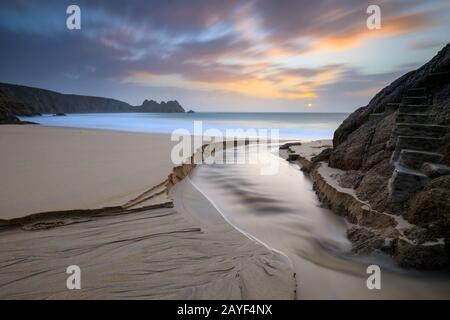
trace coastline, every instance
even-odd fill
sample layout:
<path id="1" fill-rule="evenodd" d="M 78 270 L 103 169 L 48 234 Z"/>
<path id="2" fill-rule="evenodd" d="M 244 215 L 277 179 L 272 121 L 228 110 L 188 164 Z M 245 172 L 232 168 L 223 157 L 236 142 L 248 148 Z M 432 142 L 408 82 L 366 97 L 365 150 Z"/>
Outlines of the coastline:
<path id="1" fill-rule="evenodd" d="M 21 125 L 0 127 L 2 148 L 9 148 L 10 158 L 2 158 L 2 170 L 16 178 L 25 169 L 36 173 L 19 195 L 33 197 L 36 186 L 41 187 L 38 194 L 47 199 L 48 203 L 26 202 L 28 209 L 19 213 L 8 213 L 17 203 L 17 198 L 3 196 L 9 203 L 2 202 L 2 218 L 19 218 L 14 224 L 5 223 L 0 231 L 2 246 L 0 281 L 3 299 L 56 299 L 61 298 L 84 299 L 130 298 L 249 299 L 295 299 L 295 279 L 289 262 L 279 254 L 248 238 L 227 223 L 219 213 L 213 228 L 201 224 L 177 210 L 167 192 L 190 172 L 194 166 L 188 165 L 173 168 L 169 160 L 171 145 L 169 136 L 148 134 L 120 133 L 108 131 Z M 84 290 L 69 291 L 65 286 L 65 268 L 73 263 L 79 265 L 83 273 Z M 134 152 L 135 166 L 127 166 L 118 171 L 119 175 L 106 180 L 99 178 L 115 170 L 114 160 L 130 164 L 126 148 Z M 59 188 L 47 186 L 46 173 L 60 178 Z M 44 163 L 45 157 L 53 156 L 64 153 L 56 162 Z M 83 167 L 93 163 L 95 167 L 88 170 L 90 181 L 84 175 Z M 82 177 L 68 177 L 63 174 L 69 168 Z M 20 146 L 22 162 L 16 161 L 18 153 L 14 153 L 16 146 Z M 20 219 L 20 215 L 43 211 L 47 212 Z M 88 199 L 91 195 L 94 200 L 75 205 L 80 198 Z M 206 199 L 198 203 L 205 208 L 210 205 Z M 97 192 L 108 195 L 99 200 L 96 196 Z M 143 142 L 152 145 L 146 150 L 142 149 Z M 71 201 L 61 201 L 62 195 L 69 197 Z M 84 153 L 85 159 L 74 157 Z M 72 192 L 74 187 L 84 192 Z M 39 150 L 45 150 L 39 159 Z"/>

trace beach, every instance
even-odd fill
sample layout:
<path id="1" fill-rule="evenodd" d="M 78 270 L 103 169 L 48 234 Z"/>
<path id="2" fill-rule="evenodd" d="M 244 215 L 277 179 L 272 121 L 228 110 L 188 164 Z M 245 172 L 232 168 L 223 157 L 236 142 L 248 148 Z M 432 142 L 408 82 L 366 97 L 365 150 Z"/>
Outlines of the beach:
<path id="1" fill-rule="evenodd" d="M 174 167 L 170 160 L 171 141 L 168 135 L 47 127 L 35 125 L 0 126 L 2 191 L 1 196 L 1 212 L 0 299 L 112 299 L 124 298 L 157 299 L 165 298 L 244 299 L 290 299 L 295 297 L 296 282 L 289 258 L 240 232 L 226 222 L 222 215 L 200 194 L 194 195 L 197 210 L 186 212 L 178 210 L 165 190 L 168 178 Z M 82 290 L 67 290 L 65 269 L 70 265 L 79 265 L 82 275 Z"/>
<path id="2" fill-rule="evenodd" d="M 422 272 L 399 268 L 389 256 L 381 254 L 355 254 L 356 245 L 348 235 L 362 216 L 356 208 L 367 208 L 367 203 L 360 202 L 352 188 L 341 188 L 336 181 L 344 172 L 329 167 L 322 159 L 323 151 L 330 148 L 332 141 L 326 138 L 310 141 L 288 140 L 267 144 L 263 142 L 231 146 L 224 150 L 227 159 L 235 159 L 239 165 L 219 163 L 192 165 L 191 161 L 201 153 L 209 154 L 201 147 L 181 165 L 172 164 L 171 157 L 172 142 L 167 134 L 125 132 L 110 130 L 66 128 L 37 125 L 0 126 L 0 145 L 2 149 L 2 204 L 0 227 L 0 298 L 5 299 L 430 299 L 448 299 L 450 284 L 448 275 L 437 272 Z M 383 290 L 368 290 L 366 285 L 368 265 L 377 264 L 383 269 Z M 68 290 L 66 286 L 66 267 L 77 264 L 81 270 L 81 290 Z M 326 204 L 342 203 L 357 211 L 341 217 L 338 210 L 330 210 Z M 256 155 L 261 162 L 244 162 L 248 154 Z M 400 217 L 394 217 L 401 227 L 409 227 Z M 261 169 L 268 166 L 276 170 L 267 175 Z M 221 157 L 219 152 L 211 157 Z"/>

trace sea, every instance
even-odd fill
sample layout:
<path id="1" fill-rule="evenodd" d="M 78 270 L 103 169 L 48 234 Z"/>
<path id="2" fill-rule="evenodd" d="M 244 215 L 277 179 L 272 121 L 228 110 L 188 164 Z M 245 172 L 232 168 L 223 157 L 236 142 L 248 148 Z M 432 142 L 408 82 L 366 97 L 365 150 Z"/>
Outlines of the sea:
<path id="1" fill-rule="evenodd" d="M 219 130 L 224 134 L 227 129 L 278 129 L 280 139 L 301 139 L 306 141 L 320 139 L 331 139 L 335 130 L 349 114 L 347 113 L 238 113 L 216 112 L 199 112 L 197 113 L 105 113 L 71 114 L 64 116 L 45 115 L 30 117 L 20 117 L 21 120 L 35 122 L 43 125 L 50 126 L 101 129 L 134 132 L 162 133 L 169 134 L 178 129 L 185 129 L 194 134 L 194 124 L 201 124 L 203 132 L 209 129 Z"/>

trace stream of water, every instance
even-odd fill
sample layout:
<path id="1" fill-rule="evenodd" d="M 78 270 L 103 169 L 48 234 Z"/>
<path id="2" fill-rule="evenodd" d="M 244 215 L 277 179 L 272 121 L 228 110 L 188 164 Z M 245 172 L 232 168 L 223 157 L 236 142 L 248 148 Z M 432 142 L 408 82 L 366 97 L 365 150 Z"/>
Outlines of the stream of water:
<path id="1" fill-rule="evenodd" d="M 276 146 L 269 149 L 252 146 L 249 152 L 258 152 L 261 160 L 277 162 L 279 169 L 276 175 L 261 175 L 260 164 L 218 164 L 198 166 L 190 176 L 184 188 L 195 188 L 208 198 L 226 219 L 231 224 L 269 246 L 286 254 L 292 261 L 297 275 L 298 287 L 297 294 L 299 299 L 310 299 L 314 298 L 327 299 L 388 299 L 392 298 L 411 299 L 450 299 L 450 277 L 442 273 L 407 271 L 396 266 L 390 258 L 381 254 L 364 257 L 357 257 L 351 253 L 351 244 L 346 236 L 346 231 L 349 226 L 345 219 L 322 207 L 312 188 L 312 183 L 307 175 L 300 171 L 298 165 L 289 163 L 275 154 Z M 366 284 L 368 276 L 366 267 L 374 263 L 381 267 L 381 289 L 369 290 Z M 237 148 L 235 157 L 243 157 L 245 148 Z M 232 148 L 228 153 L 235 153 Z"/>

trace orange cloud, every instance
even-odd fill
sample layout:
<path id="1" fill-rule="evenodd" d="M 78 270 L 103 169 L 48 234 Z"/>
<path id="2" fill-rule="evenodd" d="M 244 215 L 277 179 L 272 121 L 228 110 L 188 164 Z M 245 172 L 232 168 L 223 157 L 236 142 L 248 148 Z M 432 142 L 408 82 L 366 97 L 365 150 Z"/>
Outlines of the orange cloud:
<path id="1" fill-rule="evenodd" d="M 439 23 L 433 19 L 429 19 L 429 14 L 417 13 L 412 13 L 383 19 L 383 15 L 381 21 L 381 29 L 370 30 L 363 25 L 353 28 L 343 33 L 321 39 L 313 46 L 313 50 L 317 51 L 324 50 L 341 50 L 350 49 L 358 46 L 363 41 L 372 38 L 383 38 L 396 36 L 404 34 L 416 32 L 428 29 L 435 26 Z"/>

